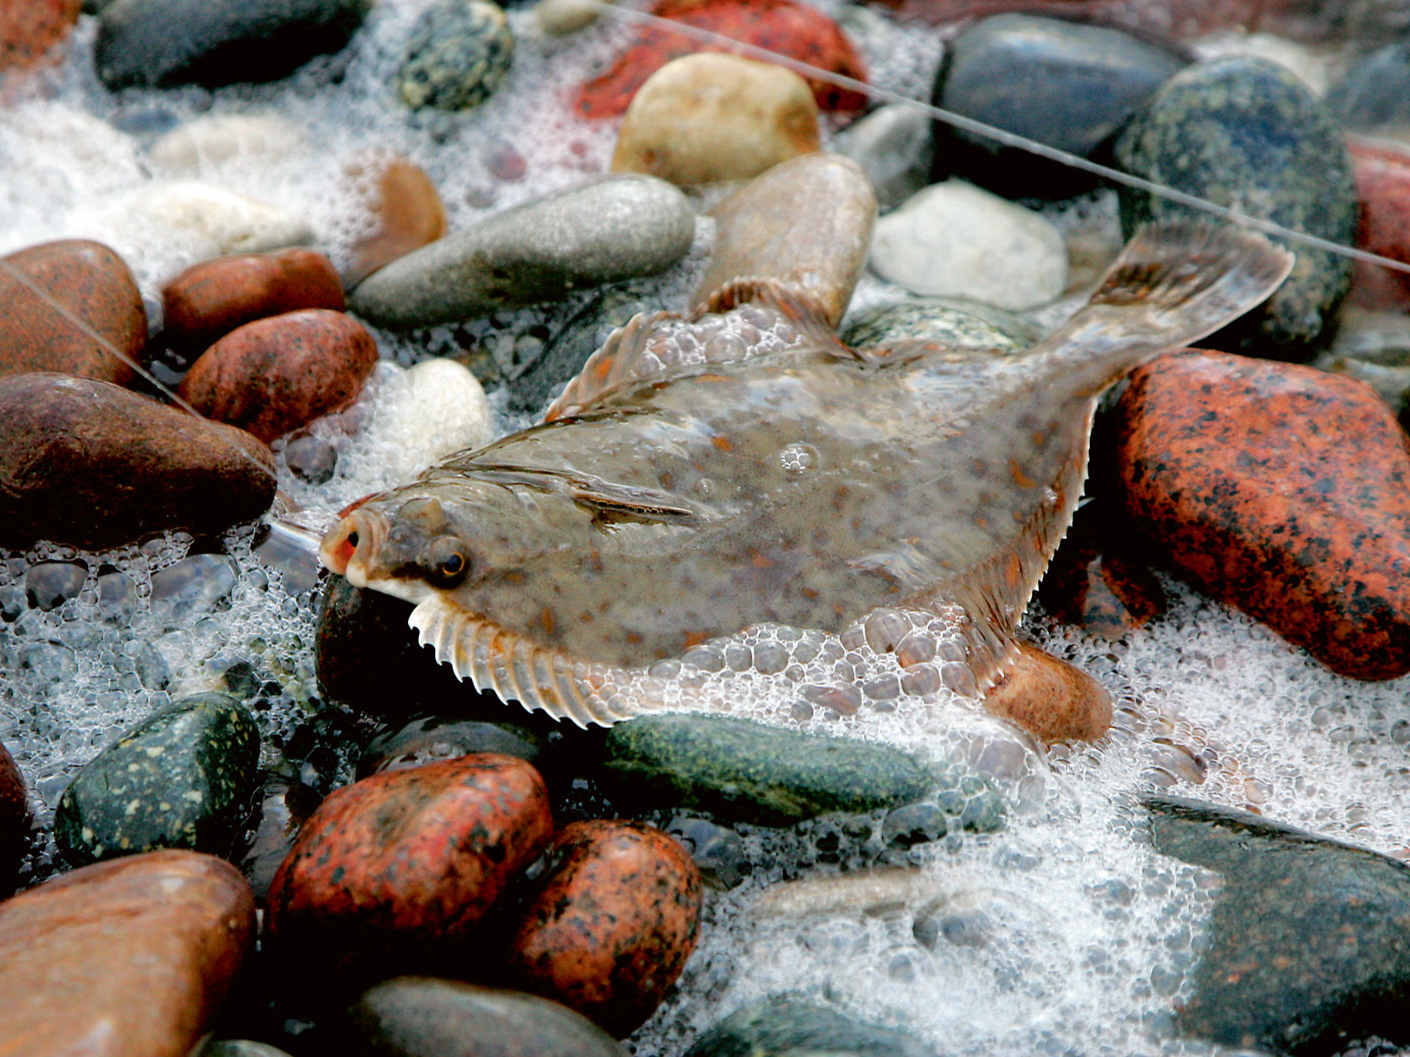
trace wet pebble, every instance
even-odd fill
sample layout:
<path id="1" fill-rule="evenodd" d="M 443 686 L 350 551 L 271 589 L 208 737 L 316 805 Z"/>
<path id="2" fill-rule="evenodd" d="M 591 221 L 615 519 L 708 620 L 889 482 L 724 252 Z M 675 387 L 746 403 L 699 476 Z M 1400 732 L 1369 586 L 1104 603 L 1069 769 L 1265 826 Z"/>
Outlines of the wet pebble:
<path id="1" fill-rule="evenodd" d="M 56 44 L 68 36 L 80 14 L 80 0 L 25 0 L 21 3 L 7 6 L 0 14 L 0 75 L 10 69 L 28 66 L 40 59 Z"/>
<path id="2" fill-rule="evenodd" d="M 1358 247 L 1403 263 L 1410 263 L 1410 149 L 1399 145 L 1351 138 L 1348 142 L 1359 200 Z M 1410 274 L 1388 270 L 1381 266 L 1356 260 L 1352 266 L 1350 301 L 1373 308 L 1402 309 L 1410 302 Z"/>
<path id="3" fill-rule="evenodd" d="M 929 117 L 921 108 L 903 104 L 891 104 L 877 108 L 842 131 L 837 138 L 837 151 L 858 163 L 871 181 L 880 207 L 884 211 L 896 207 L 929 183 L 934 149 Z"/>
<path id="4" fill-rule="evenodd" d="M 196 418 L 108 383 L 53 374 L 27 374 L 0 380 L 0 545 L 24 549 L 40 538 L 92 549 L 105 549 L 161 530 L 219 531 L 257 516 L 267 509 L 274 495 L 273 459 L 267 448 L 247 432 Z"/>
<path id="5" fill-rule="evenodd" d="M 253 719 L 242 704 L 223 694 L 202 694 L 176 703 L 141 722 L 92 759 L 74 779 L 60 799 L 55 816 L 55 838 L 66 859 L 74 865 L 165 848 L 179 848 L 227 856 L 252 806 L 260 741 Z"/>
<path id="6" fill-rule="evenodd" d="M 323 799 L 314 789 L 296 779 L 272 774 L 263 784 L 257 827 L 252 842 L 240 862 L 241 870 L 249 883 L 258 903 L 265 902 L 278 867 L 287 856 L 301 828 Z"/>
<path id="7" fill-rule="evenodd" d="M 276 164 L 288 156 L 307 149 L 306 135 L 298 125 L 274 111 L 267 112 L 206 114 L 186 122 L 160 136 L 148 147 L 147 156 L 153 166 L 164 174 L 197 177 L 233 163 L 250 166 Z"/>
<path id="8" fill-rule="evenodd" d="M 753 1003 L 735 1011 L 698 1039 L 686 1053 L 686 1057 L 730 1057 L 746 1053 L 753 1057 L 800 1057 L 804 1054 L 865 1054 L 869 1057 L 935 1057 L 934 1052 L 924 1044 L 900 1031 L 855 1020 L 833 1010 L 785 995 L 776 995 Z"/>
<path id="9" fill-rule="evenodd" d="M 357 767 L 358 778 L 477 753 L 494 753 L 516 757 L 532 764 L 543 752 L 547 741 L 542 733 L 528 726 L 509 722 L 494 723 L 432 715 L 419 717 L 398 728 L 375 737 L 366 747 Z"/>
<path id="10" fill-rule="evenodd" d="M 689 852 L 705 884 L 718 889 L 729 889 L 740 883 L 752 867 L 742 836 L 734 830 L 708 819 L 688 816 L 676 816 L 666 828 Z"/>
<path id="11" fill-rule="evenodd" d="M 1366 384 L 1303 367 L 1196 350 L 1163 356 L 1136 372 L 1119 405 L 1117 460 L 1126 509 L 1163 557 L 1208 595 L 1246 610 L 1341 674 L 1366 679 L 1393 678 L 1410 671 L 1410 543 L 1405 534 L 1410 455 L 1393 414 Z"/>
<path id="12" fill-rule="evenodd" d="M 508 978 L 516 986 L 562 1003 L 585 1016 L 616 1037 L 625 1037 L 652 1014 L 681 972 L 698 938 L 703 894 L 700 876 L 686 851 L 675 839 L 655 828 L 636 822 L 598 820 L 570 823 L 559 832 L 547 854 L 547 865 L 511 939 Z"/>
<path id="13" fill-rule="evenodd" d="M 88 570 L 83 562 L 40 562 L 32 565 L 25 572 L 25 593 L 30 606 L 46 612 L 57 608 L 69 600 L 78 596 L 86 581 Z"/>
<path id="14" fill-rule="evenodd" d="M 408 44 L 407 54 L 398 75 L 397 86 L 401 99 L 413 109 L 428 107 L 450 111 L 470 109 L 487 100 L 507 78 L 514 56 L 514 40 L 501 6 L 488 0 L 437 0 L 419 16 Z"/>
<path id="15" fill-rule="evenodd" d="M 596 21 L 599 15 L 599 10 L 594 0 L 538 0 L 533 9 L 534 21 L 543 32 L 551 36 L 562 36 L 577 32 Z"/>
<path id="16" fill-rule="evenodd" d="M 226 554 L 193 554 L 151 574 L 149 600 L 152 613 L 170 626 L 184 623 L 193 615 L 228 606 L 228 600 L 238 581 L 240 570 L 235 561 Z"/>
<path id="17" fill-rule="evenodd" d="M 305 309 L 247 323 L 223 337 L 198 358 L 179 385 L 178 394 L 204 416 L 245 429 L 267 443 L 355 400 L 380 357 L 375 341 L 365 326 L 343 313 L 324 309 Z"/>
<path id="18" fill-rule="evenodd" d="M 955 298 L 930 297 L 913 299 L 874 307 L 852 316 L 839 335 L 848 346 L 882 348 L 901 342 L 933 342 L 952 350 L 973 350 L 977 352 L 1013 352 L 1027 349 L 1042 337 L 1038 329 L 1018 315 L 978 302 Z"/>
<path id="19" fill-rule="evenodd" d="M 728 54 L 704 52 L 675 59 L 660 68 L 641 85 L 625 114 L 610 167 L 613 172 L 648 173 L 681 186 L 751 178 L 779 163 L 819 149 L 818 111 L 810 89 L 801 76 L 783 67 Z"/>
<path id="20" fill-rule="evenodd" d="M 207 1042 L 195 1057 L 291 1057 L 286 1051 L 260 1042 L 241 1039 L 221 1039 Z"/>
<path id="21" fill-rule="evenodd" d="M 110 248 L 94 241 L 70 239 L 33 246 L 5 255 L 0 273 L 0 304 L 5 305 L 6 325 L 0 329 L 0 375 L 44 371 L 92 377 L 124 386 L 135 377 L 129 363 L 114 355 L 103 343 L 109 343 L 130 360 L 138 359 L 147 341 L 147 319 L 140 291 L 128 265 Z M 98 336 L 89 336 L 45 300 L 54 300 Z M 15 271 L 44 295 L 15 279 L 8 269 Z"/>
<path id="22" fill-rule="evenodd" d="M 286 466 L 294 475 L 311 484 L 323 484 L 332 478 L 337 466 L 338 454 L 335 448 L 320 437 L 307 434 L 291 438 L 282 449 L 282 457 Z"/>
<path id="23" fill-rule="evenodd" d="M 483 388 L 470 371 L 451 359 L 429 359 L 405 370 L 386 370 L 375 394 L 372 419 L 362 435 L 366 444 L 378 452 L 379 465 L 387 480 L 408 481 L 440 459 L 465 449 L 482 447 L 490 441 L 492 433 L 491 413 Z"/>
<path id="24" fill-rule="evenodd" d="M 217 185 L 195 180 L 159 180 L 142 184 L 102 210 L 99 219 L 124 246 L 136 247 L 140 253 L 156 243 L 180 242 L 194 258 L 209 258 L 226 254 L 263 252 L 312 243 L 316 235 L 303 214 L 291 208 L 257 200 Z"/>
<path id="25" fill-rule="evenodd" d="M 211 856 L 183 851 L 162 851 L 89 866 L 50 881 L 0 904 L 0 1031 L 0 1049 L 36 1057 L 92 1053 L 110 1057 L 188 1057 L 217 1014 L 253 941 L 256 914 L 248 886 L 231 865 Z"/>
<path id="26" fill-rule="evenodd" d="M 965 182 L 952 180 L 924 189 L 878 221 L 870 259 L 870 268 L 883 278 L 921 294 L 963 297 L 1010 310 L 1030 309 L 1054 301 L 1067 287 L 1068 255 L 1062 233 L 1044 217 Z"/>
<path id="27" fill-rule="evenodd" d="M 1340 80 L 1329 89 L 1325 97 L 1325 104 L 1336 120 L 1347 130 L 1392 138 L 1401 138 L 1410 127 L 1410 41 L 1400 40 L 1361 56 L 1351 64 Z"/>
<path id="28" fill-rule="evenodd" d="M 8 749 L 0 742 L 0 899 L 8 896 L 13 886 L 30 820 L 26 788 L 23 776 Z"/>
<path id="29" fill-rule="evenodd" d="M 446 227 L 444 208 L 436 188 L 425 171 L 404 157 L 394 156 L 378 158 L 352 166 L 348 174 L 364 188 L 362 196 L 372 220 L 372 231 L 353 242 L 345 278 L 348 287 L 352 288 L 381 267 L 442 237 Z"/>
<path id="30" fill-rule="evenodd" d="M 1087 673 L 1025 642 L 1020 642 L 1011 667 L 1007 669 L 985 695 L 984 704 L 987 709 L 1047 743 L 1075 740 L 1092 742 L 1103 737 L 1111 725 L 1112 705 L 1106 689 Z"/>
<path id="31" fill-rule="evenodd" d="M 352 295 L 352 309 L 379 325 L 406 328 L 473 318 L 503 308 L 558 298 L 575 289 L 660 272 L 679 260 L 689 250 L 694 234 L 694 215 L 688 202 L 674 186 L 649 176 L 619 174 L 548 195 L 494 215 L 471 228 L 447 236 L 389 264 L 361 283 Z"/>

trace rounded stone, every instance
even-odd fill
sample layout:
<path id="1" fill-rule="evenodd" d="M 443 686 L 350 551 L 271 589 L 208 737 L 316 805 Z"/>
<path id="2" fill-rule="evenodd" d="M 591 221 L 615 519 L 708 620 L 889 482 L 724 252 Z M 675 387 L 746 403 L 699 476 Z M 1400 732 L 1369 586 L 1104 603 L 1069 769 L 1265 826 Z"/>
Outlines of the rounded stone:
<path id="1" fill-rule="evenodd" d="M 547 741 L 540 732 L 525 726 L 508 722 L 494 723 L 433 715 L 419 717 L 397 729 L 375 737 L 366 747 L 356 769 L 359 778 L 477 753 L 492 753 L 510 756 L 532 763 L 543 753 Z"/>
<path id="2" fill-rule="evenodd" d="M 641 85 L 626 112 L 610 166 L 613 172 L 649 173 L 681 186 L 751 178 L 784 161 L 819 149 L 818 110 L 807 84 L 799 75 L 783 67 L 727 54 L 706 52 L 679 58 L 664 65 Z"/>
<path id="3" fill-rule="evenodd" d="M 56 44 L 67 36 L 78 19 L 81 9 L 80 0 L 24 0 L 18 3 L 7 3 L 0 7 L 0 74 L 9 69 L 28 66 L 41 59 Z"/>
<path id="4" fill-rule="evenodd" d="M 0 329 L 0 374 L 48 371 L 95 378 L 127 386 L 135 376 L 129 362 L 138 360 L 147 340 L 147 319 L 140 291 L 128 265 L 108 246 L 85 240 L 63 240 L 30 247 L 5 256 L 0 271 L 0 303 L 5 305 L 5 326 Z M 74 324 L 75 316 L 92 335 Z M 9 271 L 19 272 L 23 282 Z"/>
<path id="5" fill-rule="evenodd" d="M 375 340 L 363 325 L 343 313 L 322 309 L 306 309 L 247 323 L 220 339 L 196 360 L 179 386 L 179 395 L 205 417 L 243 428 L 267 443 L 353 401 L 380 358 Z"/>
<path id="6" fill-rule="evenodd" d="M 661 831 L 637 822 L 595 820 L 568 824 L 555 838 L 536 892 L 529 899 L 511 941 L 508 975 L 516 986 L 559 1002 L 579 1012 L 616 1037 L 625 1037 L 652 1014 L 681 972 L 698 936 L 703 890 L 699 872 L 680 843 Z"/>
<path id="7" fill-rule="evenodd" d="M 912 299 L 872 308 L 853 316 L 838 335 L 848 346 L 882 348 L 898 342 L 933 342 L 953 351 L 964 350 L 998 353 L 1016 352 L 1031 347 L 1042 337 L 1038 328 L 1016 314 L 974 301 L 953 298 L 932 297 Z"/>
<path id="8" fill-rule="evenodd" d="M 472 108 L 487 100 L 507 77 L 513 61 L 514 41 L 502 8 L 489 0 L 436 0 L 419 18 L 409 41 L 407 54 L 398 75 L 398 91 L 403 101 L 414 110 L 426 106 L 454 112 Z"/>
<path id="9" fill-rule="evenodd" d="M 734 1057 L 745 1053 L 753 1057 L 800 1057 L 827 1054 L 865 1054 L 869 1057 L 936 1057 L 931 1048 L 900 1031 L 850 1019 L 835 1011 L 787 996 L 775 996 L 751 1004 L 736 1011 L 698 1039 L 686 1053 L 686 1057 Z"/>
<path id="10" fill-rule="evenodd" d="M 264 513 L 273 499 L 276 483 L 273 458 L 267 447 L 245 431 L 200 419 L 105 382 L 41 373 L 0 378 L 0 545 L 24 550 L 40 538 L 96 550 L 138 540 L 148 533 L 181 529 L 195 533 L 218 532 Z"/>
<path id="11" fill-rule="evenodd" d="M 1410 149 L 1384 142 L 1348 138 L 1359 203 L 1357 246 L 1399 262 L 1410 263 Z M 1352 266 L 1350 301 L 1367 307 L 1401 309 L 1410 303 L 1410 274 L 1357 260 Z"/>
<path id="12" fill-rule="evenodd" d="M 446 227 L 444 207 L 435 186 L 423 170 L 405 158 L 391 157 L 357 164 L 349 168 L 348 173 L 362 188 L 372 220 L 372 232 L 357 240 L 350 249 L 350 261 L 344 279 L 351 289 L 381 267 L 442 237 Z"/>
<path id="13" fill-rule="evenodd" d="M 264 318 L 303 309 L 344 310 L 345 302 L 341 280 L 326 255 L 312 250 L 297 248 L 276 253 L 237 255 L 201 262 L 179 273 L 163 285 L 163 340 L 180 350 L 198 354 L 226 334 L 247 323 Z"/>
<path id="14" fill-rule="evenodd" d="M 223 694 L 205 694 L 180 701 L 143 721 L 97 755 L 78 774 L 59 800 L 54 821 L 55 838 L 66 859 L 75 865 L 170 847 L 228 856 L 252 806 L 260 741 L 253 719 L 241 703 Z"/>
<path id="15" fill-rule="evenodd" d="M 1324 102 L 1334 118 L 1347 130 L 1401 139 L 1410 128 L 1410 41 L 1401 40 L 1378 49 L 1354 62 L 1341 79 L 1328 90 Z"/>
<path id="16" fill-rule="evenodd" d="M 125 247 L 137 247 L 144 253 L 152 246 L 178 239 L 197 257 L 215 257 L 226 254 L 263 252 L 312 243 L 316 235 L 304 215 L 294 210 L 249 197 L 200 180 L 160 180 L 143 183 L 101 211 L 99 219 Z"/>
<path id="17" fill-rule="evenodd" d="M 277 164 L 289 156 L 308 149 L 307 137 L 302 129 L 292 121 L 272 112 L 206 114 L 183 123 L 160 136 L 148 148 L 147 157 L 155 168 L 167 174 L 197 177 L 233 163 L 249 166 Z"/>
<path id="18" fill-rule="evenodd" d="M 1108 731 L 1112 718 L 1112 702 L 1105 688 L 1085 672 L 1027 643 L 1020 642 L 1012 664 L 984 696 L 985 708 L 1047 743 L 1067 741 L 1097 741 Z"/>
<path id="19" fill-rule="evenodd" d="M 372 402 L 372 419 L 363 432 L 362 440 L 374 451 L 385 480 L 408 481 L 440 459 L 462 450 L 483 447 L 492 437 L 491 411 L 482 387 L 469 370 L 453 360 L 432 358 L 381 379 Z"/>
<path id="20" fill-rule="evenodd" d="M 265 781 L 255 836 L 239 864 L 260 905 L 266 901 L 274 876 L 291 849 L 300 829 L 322 800 L 318 793 L 308 785 L 292 779 L 273 777 Z"/>
<path id="21" fill-rule="evenodd" d="M 929 184 L 934 146 L 930 120 L 923 109 L 906 104 L 890 104 L 877 108 L 848 126 L 837 137 L 837 151 L 858 163 L 865 171 L 872 184 L 880 207 L 883 211 L 892 209 Z"/>
<path id="22" fill-rule="evenodd" d="M 9 751 L 0 742 L 0 899 L 9 894 L 13 885 L 30 819 L 25 783 L 22 774 Z"/>

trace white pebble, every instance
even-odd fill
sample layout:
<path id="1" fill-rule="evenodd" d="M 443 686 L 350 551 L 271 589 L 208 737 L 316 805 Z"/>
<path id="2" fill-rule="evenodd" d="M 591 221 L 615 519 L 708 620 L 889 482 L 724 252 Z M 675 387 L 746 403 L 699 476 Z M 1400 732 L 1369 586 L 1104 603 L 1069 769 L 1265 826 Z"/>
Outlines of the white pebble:
<path id="1" fill-rule="evenodd" d="M 489 407 L 482 387 L 470 371 L 453 360 L 430 359 L 385 379 L 376 392 L 372 421 L 361 439 L 376 456 L 379 473 L 391 484 L 404 483 L 438 460 L 461 449 L 484 446 L 492 436 Z M 382 371 L 391 365 L 380 365 Z"/>
<path id="2" fill-rule="evenodd" d="M 263 162 L 280 162 L 292 154 L 302 153 L 307 147 L 303 132 L 291 121 L 273 114 L 225 114 L 204 116 L 186 123 L 163 136 L 152 145 L 148 153 L 154 167 L 174 175 L 203 175 L 231 161 L 253 164 Z"/>

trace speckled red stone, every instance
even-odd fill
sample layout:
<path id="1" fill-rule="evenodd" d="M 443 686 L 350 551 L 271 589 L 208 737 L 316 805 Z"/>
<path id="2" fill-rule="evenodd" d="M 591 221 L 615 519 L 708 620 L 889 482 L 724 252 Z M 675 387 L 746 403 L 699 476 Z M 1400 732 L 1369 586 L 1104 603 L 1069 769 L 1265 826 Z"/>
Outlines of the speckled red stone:
<path id="1" fill-rule="evenodd" d="M 350 403 L 358 395 L 380 356 L 374 339 L 362 324 L 342 313 L 323 309 L 307 309 L 255 321 L 240 327 L 215 343 L 194 362 L 179 387 L 179 395 L 205 417 L 237 426 L 268 442 Z"/>
<path id="2" fill-rule="evenodd" d="M 786 0 L 661 0 L 650 12 L 657 16 L 704 29 L 858 80 L 866 80 L 865 65 L 836 22 L 812 8 Z M 642 83 L 670 60 L 701 51 L 724 51 L 725 47 L 706 44 L 685 35 L 652 25 L 640 28 L 635 42 L 605 73 L 581 86 L 573 103 L 578 112 L 589 119 L 621 116 Z M 826 111 L 854 111 L 866 104 L 862 93 L 809 78 L 818 106 Z"/>
<path id="3" fill-rule="evenodd" d="M 1310 652 L 1337 673 L 1364 679 L 1390 679 L 1410 672 L 1410 457 L 1406 437 L 1389 408 L 1362 382 L 1300 366 L 1196 350 L 1164 355 L 1135 373 L 1118 407 L 1118 472 L 1128 513 L 1181 573 L 1214 598 L 1238 606 Z"/>
<path id="4" fill-rule="evenodd" d="M 68 34 L 81 13 L 81 0 L 6 0 L 0 3 L 0 71 L 32 64 Z"/>
<path id="5" fill-rule="evenodd" d="M 333 792 L 308 819 L 270 886 L 266 914 L 267 931 L 281 958 L 291 965 L 384 970 L 421 971 L 465 941 L 517 872 L 534 860 L 553 835 L 547 791 L 536 769 L 520 759 L 496 754 L 478 754 L 371 777 Z M 484 965 L 470 948 L 460 951 L 465 970 Z"/>
<path id="6" fill-rule="evenodd" d="M 11 891 L 22 848 L 23 838 L 29 822 L 26 788 L 21 773 L 7 749 L 0 743 L 0 898 Z"/>
<path id="7" fill-rule="evenodd" d="M 570 824 L 557 835 L 548 857 L 548 866 L 511 942 L 510 973 L 512 986 L 553 999 L 584 1015 L 612 1034 L 622 1038 L 650 1017 L 680 973 L 697 940 L 703 888 L 698 869 L 683 847 L 665 832 L 637 822 L 597 820 Z"/>
<path id="8" fill-rule="evenodd" d="M 1368 141 L 1348 137 L 1360 208 L 1357 243 L 1359 247 L 1404 263 L 1410 263 L 1410 152 L 1380 141 Z M 1353 265 L 1353 275 L 1349 298 L 1354 303 L 1373 308 L 1403 308 L 1410 303 L 1410 273 L 1397 273 L 1380 266 L 1357 261 Z"/>

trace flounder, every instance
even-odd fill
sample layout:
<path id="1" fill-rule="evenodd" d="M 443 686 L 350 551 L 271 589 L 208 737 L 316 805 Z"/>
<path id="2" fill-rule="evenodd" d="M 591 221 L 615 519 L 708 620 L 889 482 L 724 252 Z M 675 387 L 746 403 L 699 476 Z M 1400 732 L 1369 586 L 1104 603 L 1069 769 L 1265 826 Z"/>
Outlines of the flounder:
<path id="1" fill-rule="evenodd" d="M 795 259 L 816 251 L 816 231 L 734 253 L 726 278 L 692 315 L 639 315 L 596 352 L 539 425 L 446 459 L 407 485 L 366 499 L 326 535 L 320 554 L 333 573 L 416 604 L 409 623 L 462 680 L 555 717 L 603 725 L 722 690 L 706 676 L 725 669 L 741 678 L 802 672 L 807 662 L 832 658 L 830 681 L 799 686 L 799 693 L 845 711 L 862 696 L 849 675 L 855 649 L 890 659 L 892 694 L 985 693 L 1015 655 L 1015 628 L 1080 499 L 1096 400 L 1118 378 L 1164 350 L 1191 344 L 1264 301 L 1289 273 L 1293 256 L 1255 234 L 1176 221 L 1138 232 L 1084 307 L 1053 335 L 1022 355 L 973 356 L 922 343 L 857 350 L 842 345 L 833 330 L 857 276 L 829 278 Z"/>

